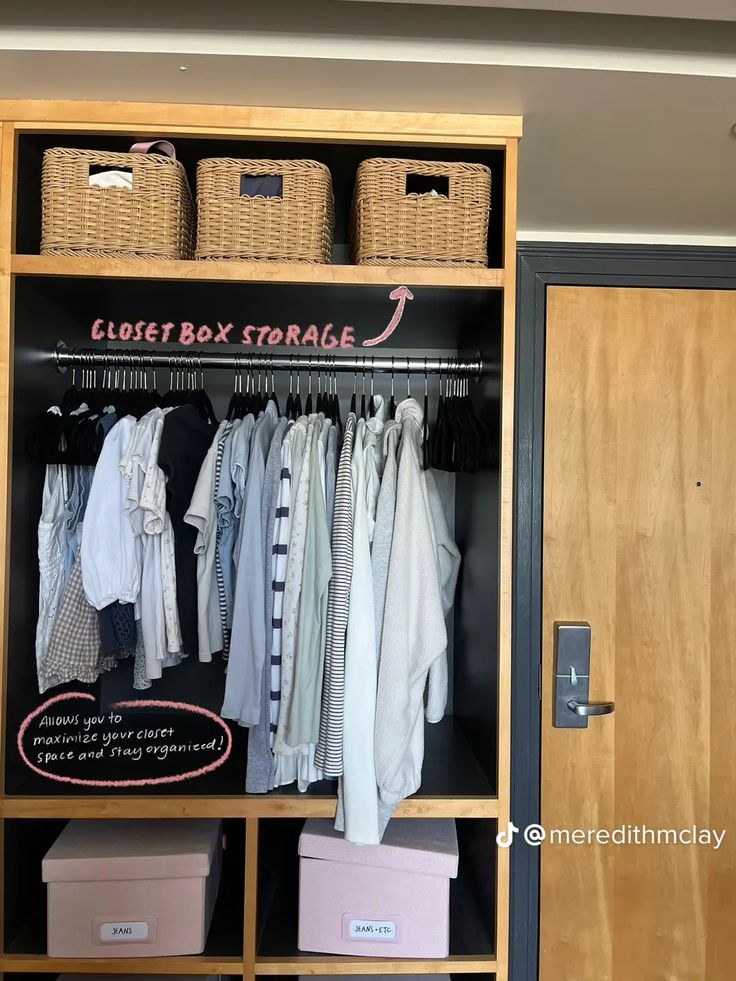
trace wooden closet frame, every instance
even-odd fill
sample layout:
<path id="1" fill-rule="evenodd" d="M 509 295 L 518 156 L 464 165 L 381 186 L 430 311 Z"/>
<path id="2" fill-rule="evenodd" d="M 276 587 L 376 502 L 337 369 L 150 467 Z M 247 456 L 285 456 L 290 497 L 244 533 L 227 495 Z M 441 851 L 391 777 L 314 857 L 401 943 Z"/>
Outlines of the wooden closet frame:
<path id="1" fill-rule="evenodd" d="M 0 571 L 3 617 L 0 663 L 3 712 L 6 702 L 7 625 L 12 418 L 13 305 L 15 276 L 79 276 L 325 284 L 440 286 L 503 290 L 503 339 L 500 504 L 498 695 L 498 797 L 416 797 L 401 804 L 398 817 L 493 818 L 505 829 L 510 819 L 510 758 L 512 539 L 513 499 L 517 158 L 522 126 L 521 117 L 473 115 L 61 101 L 0 101 L 0 498 L 3 502 L 0 525 L 3 560 Z M 502 149 L 505 155 L 503 268 L 489 269 L 322 266 L 227 262 L 207 263 L 14 255 L 18 137 L 28 133 L 136 135 L 143 131 L 161 136 L 404 145 L 408 148 L 426 146 Z M 495 956 L 453 956 L 445 960 L 401 960 L 310 955 L 284 958 L 256 956 L 258 847 L 259 821 L 263 818 L 333 817 L 335 797 L 276 796 L 242 797 L 183 796 L 139 797 L 93 796 L 8 797 L 0 794 L 0 847 L 3 843 L 6 818 L 227 817 L 245 820 L 246 852 L 243 957 L 194 956 L 147 959 L 59 959 L 42 955 L 8 954 L 0 931 L 0 972 L 65 972 L 231 974 L 253 981 L 256 975 L 339 974 L 474 973 L 493 974 L 498 981 L 508 980 L 509 888 L 509 849 L 497 849 Z M 0 717 L 0 770 L 4 775 L 5 729 Z M 0 929 L 5 898 L 0 848 Z"/>

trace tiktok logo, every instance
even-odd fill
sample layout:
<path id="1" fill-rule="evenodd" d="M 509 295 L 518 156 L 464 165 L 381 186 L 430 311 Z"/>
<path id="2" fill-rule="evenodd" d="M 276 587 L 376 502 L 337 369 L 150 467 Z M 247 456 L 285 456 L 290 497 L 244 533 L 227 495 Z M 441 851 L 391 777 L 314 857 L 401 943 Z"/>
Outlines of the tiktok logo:
<path id="1" fill-rule="evenodd" d="M 498 833 L 496 837 L 497 845 L 502 848 L 510 848 L 514 839 L 514 835 L 518 833 L 520 829 L 513 822 L 509 821 L 507 829 Z"/>

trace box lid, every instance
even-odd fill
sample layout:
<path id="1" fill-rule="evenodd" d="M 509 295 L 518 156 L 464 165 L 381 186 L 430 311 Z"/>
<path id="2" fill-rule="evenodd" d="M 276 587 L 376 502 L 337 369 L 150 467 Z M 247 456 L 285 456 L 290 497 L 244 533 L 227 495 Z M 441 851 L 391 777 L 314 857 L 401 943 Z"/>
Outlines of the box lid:
<path id="1" fill-rule="evenodd" d="M 390 821 L 380 845 L 358 845 L 345 840 L 341 832 L 336 831 L 328 819 L 310 819 L 305 824 L 299 840 L 299 852 L 301 856 L 346 863 L 426 873 L 455 878 L 458 872 L 458 848 L 455 822 L 451 819 L 397 819 Z"/>
<path id="2" fill-rule="evenodd" d="M 162 820 L 71 820 L 51 847 L 42 861 L 42 877 L 45 882 L 123 880 L 207 876 L 221 838 L 220 820 L 214 819 Z"/>

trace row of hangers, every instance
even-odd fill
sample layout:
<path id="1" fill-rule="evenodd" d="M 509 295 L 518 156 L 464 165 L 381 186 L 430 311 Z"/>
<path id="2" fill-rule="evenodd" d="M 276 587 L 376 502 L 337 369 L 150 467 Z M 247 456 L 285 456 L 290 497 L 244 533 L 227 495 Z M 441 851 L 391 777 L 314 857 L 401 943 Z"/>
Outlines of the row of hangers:
<path id="1" fill-rule="evenodd" d="M 100 385 L 97 366 L 81 354 L 80 383 L 77 387 L 76 367 L 72 367 L 72 383 L 56 406 L 41 414 L 31 426 L 27 440 L 28 453 L 39 463 L 95 464 L 105 435 L 98 426 L 102 414 L 114 410 L 118 417 L 129 414 L 139 418 L 155 407 L 172 407 L 191 403 L 206 422 L 218 423 L 205 383 L 205 372 L 200 359 L 173 355 L 169 361 L 169 388 L 163 395 L 158 390 L 156 366 L 142 355 L 128 355 L 128 363 L 119 364 L 115 358 L 101 370 Z M 429 383 L 425 357 L 423 396 L 424 407 L 423 466 L 455 472 L 475 472 L 493 465 L 496 458 L 493 435 L 486 423 L 475 414 L 468 377 L 450 362 L 444 372 L 440 370 L 436 422 L 429 427 Z M 283 415 L 294 421 L 301 415 L 322 411 L 343 433 L 336 357 L 331 368 L 313 367 L 312 358 L 290 359 L 289 386 Z M 271 400 L 280 414 L 273 361 L 265 354 L 255 366 L 251 355 L 246 366 L 236 362 L 232 392 L 226 415 L 230 420 L 252 413 L 257 416 Z M 364 356 L 362 368 L 355 368 L 349 411 L 367 420 L 376 414 L 372 359 Z M 397 409 L 395 375 L 403 375 L 401 359 L 392 359 L 387 417 L 393 420 Z M 412 397 L 408 357 L 406 373 L 406 397 Z M 307 373 L 305 400 L 302 406 L 301 375 Z M 366 384 L 366 374 L 370 374 L 369 391 Z"/>
<path id="2" fill-rule="evenodd" d="M 204 370 L 190 365 L 172 366 L 168 391 L 162 394 L 158 390 L 156 368 L 145 364 L 142 355 L 139 360 L 132 359 L 129 365 L 113 364 L 102 369 L 100 380 L 97 367 L 82 361 L 79 386 L 76 367 L 72 367 L 72 383 L 64 393 L 58 404 L 41 413 L 33 421 L 26 437 L 26 449 L 32 459 L 45 464 L 94 465 L 98 459 L 105 433 L 99 426 L 101 416 L 113 411 L 119 419 L 128 414 L 140 418 L 152 409 L 192 404 L 205 420 L 213 424 L 217 422 L 213 406 L 204 386 Z M 152 385 L 149 384 L 149 370 L 152 374 Z"/>

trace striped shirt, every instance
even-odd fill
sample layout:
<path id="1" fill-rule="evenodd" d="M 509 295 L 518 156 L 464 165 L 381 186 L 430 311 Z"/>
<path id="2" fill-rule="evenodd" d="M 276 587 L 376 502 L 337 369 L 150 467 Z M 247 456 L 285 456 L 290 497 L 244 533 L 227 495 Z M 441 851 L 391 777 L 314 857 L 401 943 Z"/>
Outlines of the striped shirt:
<path id="1" fill-rule="evenodd" d="M 271 564 L 273 601 L 272 624 L 270 703 L 270 742 L 272 749 L 277 730 L 281 695 L 281 678 L 282 620 L 284 592 L 290 528 L 291 472 L 291 428 L 284 438 L 281 450 L 281 471 L 275 520 L 273 532 Z"/>
<path id="2" fill-rule="evenodd" d="M 222 565 L 220 546 L 222 535 L 222 525 L 218 519 L 216 531 L 216 541 L 215 564 L 220 618 L 222 626 L 223 638 L 223 657 L 227 659 L 229 652 L 230 638 L 228 605 L 226 595 L 226 589 Z M 219 519 L 222 509 L 221 505 L 218 499 L 218 489 L 222 470 L 223 456 L 226 441 L 233 427 L 233 421 L 228 421 L 220 434 L 217 447 L 214 482 L 214 490 L 217 514 Z"/>
<path id="3" fill-rule="evenodd" d="M 343 774 L 343 745 L 345 646 L 353 563 L 353 490 L 351 465 L 356 423 L 356 414 L 350 413 L 346 422 L 337 473 L 332 530 L 332 560 L 333 572 L 328 591 L 323 697 L 319 739 L 315 759 L 316 765 L 323 770 L 325 777 L 337 777 Z"/>

